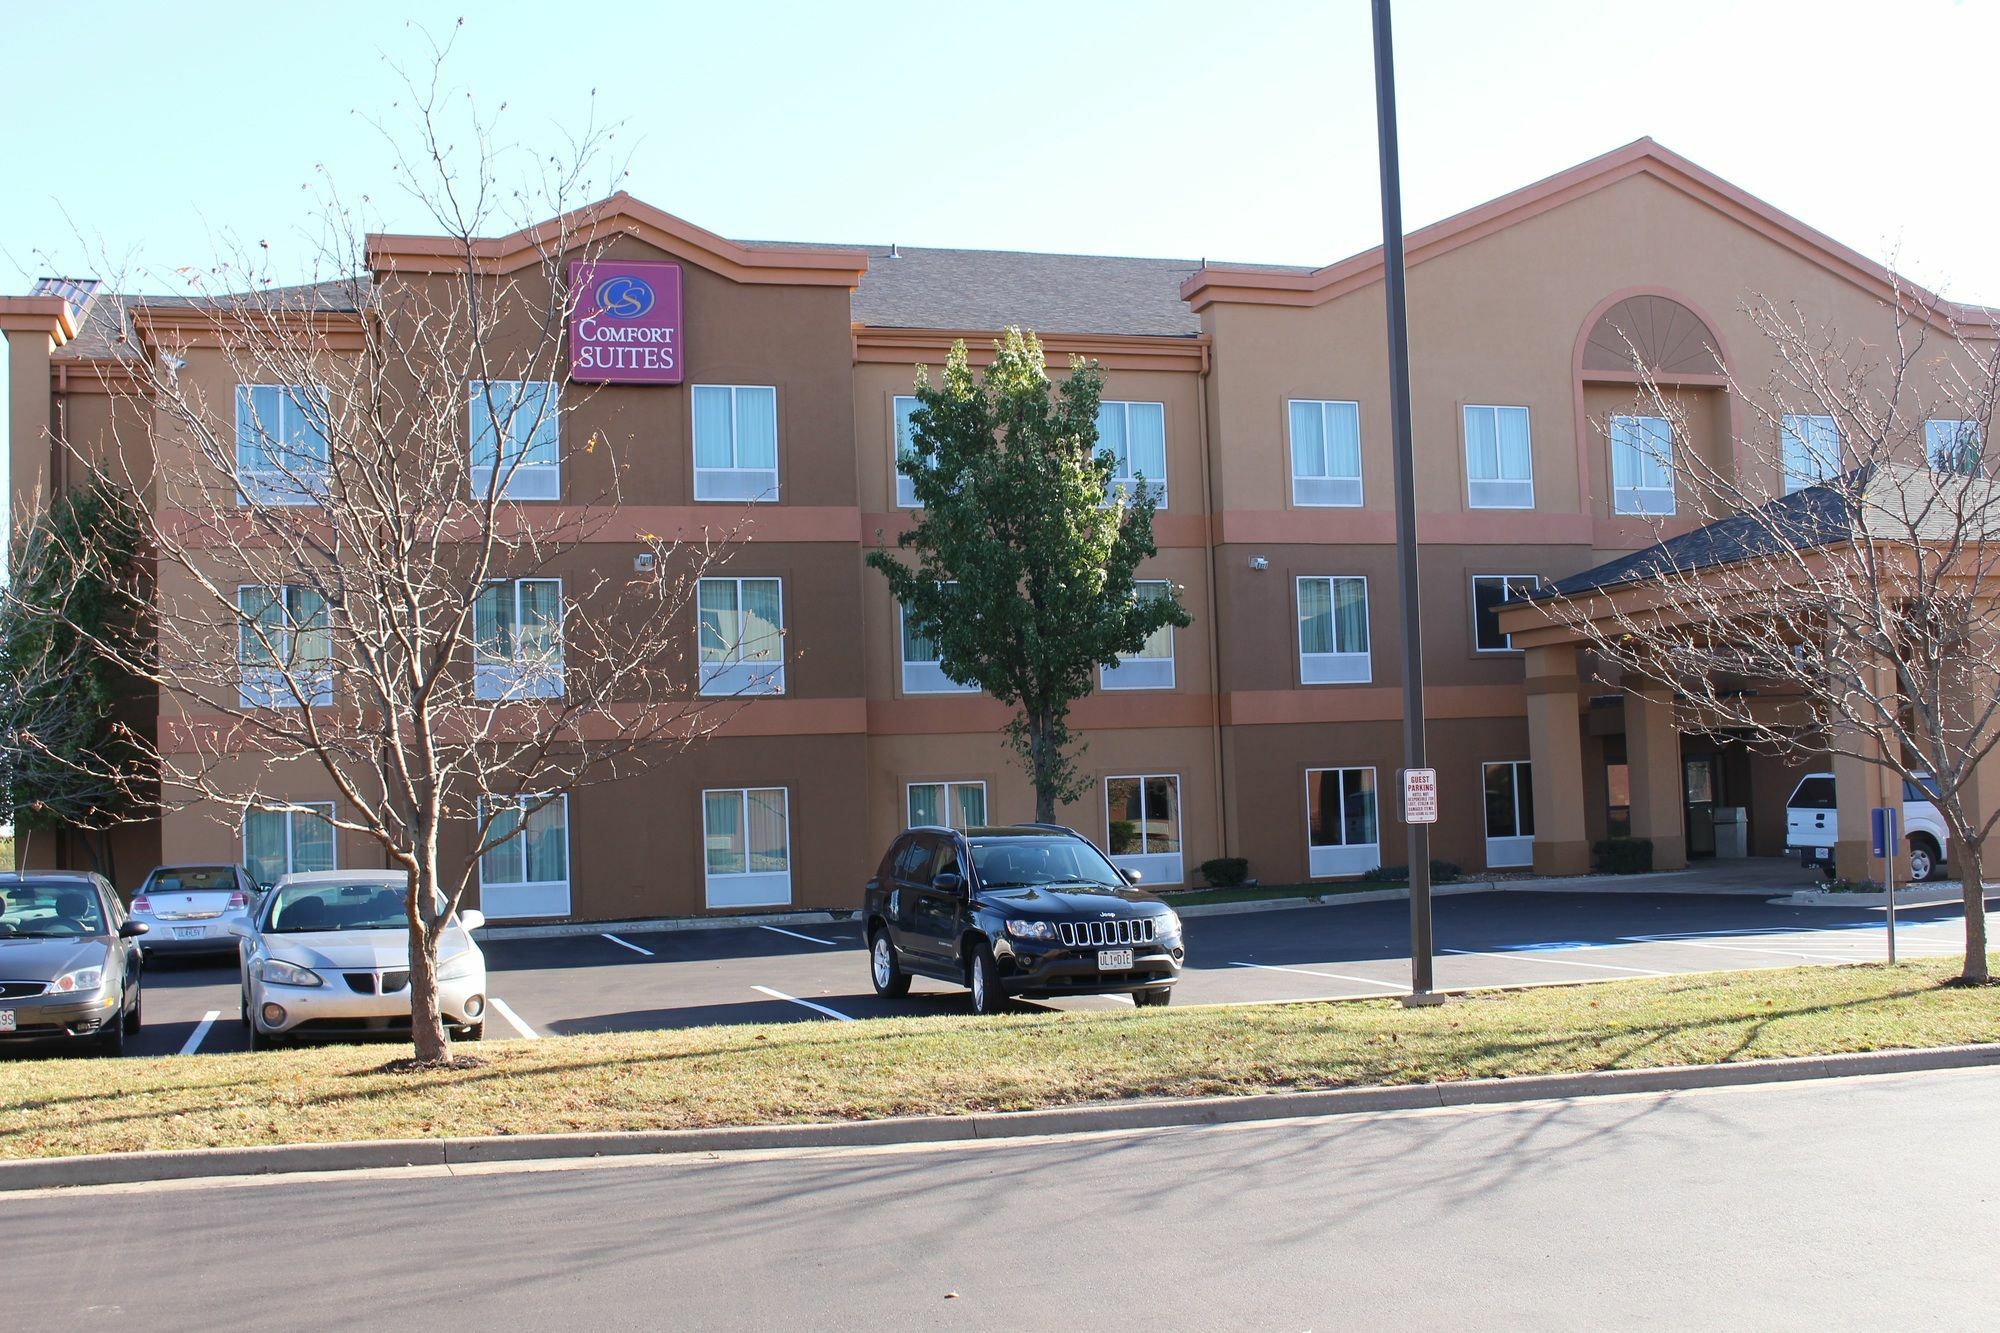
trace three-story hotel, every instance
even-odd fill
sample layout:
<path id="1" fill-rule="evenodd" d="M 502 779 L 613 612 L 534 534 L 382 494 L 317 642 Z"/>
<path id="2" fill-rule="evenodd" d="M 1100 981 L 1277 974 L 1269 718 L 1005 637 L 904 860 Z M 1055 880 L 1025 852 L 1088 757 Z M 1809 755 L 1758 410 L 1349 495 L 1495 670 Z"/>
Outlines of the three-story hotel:
<path id="1" fill-rule="evenodd" d="M 491 918 L 604 920 L 854 906 L 885 845 L 905 825 L 1004 823 L 1032 817 L 1032 793 L 999 732 L 1010 711 L 949 681 L 863 557 L 909 523 L 914 500 L 897 471 L 917 364 L 939 367 L 960 338 L 978 361 L 1006 325 L 1036 330 L 1057 367 L 1079 354 L 1105 369 L 1100 434 L 1122 474 L 1158 484 L 1157 552 L 1140 577 L 1175 586 L 1194 620 L 1108 668 L 1074 712 L 1090 792 L 1060 815 L 1155 887 L 1193 884 L 1205 859 L 1241 855 L 1264 884 L 1347 878 L 1405 858 L 1392 790 L 1400 759 L 1400 660 L 1380 251 L 1314 269 L 1032 253 L 733 242 L 622 194 L 599 208 L 607 260 L 677 265 L 685 333 L 671 382 L 612 384 L 566 404 L 516 477 L 522 508 L 603 490 L 593 434 L 629 443 L 622 532 L 737 527 L 752 538 L 698 591 L 699 606 L 772 650 L 748 665 L 704 648 L 693 687 L 755 692 L 713 736 L 670 764 L 551 803 L 528 835 L 484 858 L 478 903 Z M 1650 544 L 1677 523 L 1674 484 L 1646 442 L 1665 427 L 1639 394 L 1643 373 L 1675 396 L 1692 448 L 1717 465 L 1780 479 L 1786 447 L 1822 428 L 1817 419 L 1759 423 L 1733 405 L 1729 382 L 1764 383 L 1772 355 L 1743 308 L 1761 293 L 1856 338 L 1888 328 L 1892 273 L 1645 139 L 1410 235 L 1407 241 L 1427 709 L 1442 812 L 1433 851 L 1467 869 L 1585 870 L 1591 841 L 1621 833 L 1650 838 L 1662 868 L 1705 854 L 1780 853 L 1793 768 L 1724 736 L 1676 727 L 1670 708 L 1559 672 L 1528 677 L 1497 610 L 1539 586 Z M 113 419 L 145 408 L 115 392 L 123 317 L 88 284 L 0 300 L 11 365 L 10 457 L 15 520 L 67 479 L 66 450 L 94 455 L 143 435 Z M 252 815 L 242 825 L 195 806 L 117 835 L 121 888 L 156 862 L 243 860 L 264 880 L 289 870 L 379 864 L 379 852 L 303 813 Z M 485 612 L 528 638 L 564 596 L 559 582 L 522 581 Z M 376 282 L 439 262 L 435 237 L 376 235 L 368 257 Z M 222 353 L 193 346 L 184 375 L 207 376 L 210 402 L 276 389 L 232 384 Z M 172 321 L 185 299 L 124 296 L 115 303 L 137 329 Z M 575 559 L 628 570 L 640 546 L 609 531 Z M 493 238 L 495 263 L 536 261 L 526 240 Z M 46 840 L 32 855 L 86 865 L 81 846 Z M 333 803 L 303 768 L 292 801 Z"/>

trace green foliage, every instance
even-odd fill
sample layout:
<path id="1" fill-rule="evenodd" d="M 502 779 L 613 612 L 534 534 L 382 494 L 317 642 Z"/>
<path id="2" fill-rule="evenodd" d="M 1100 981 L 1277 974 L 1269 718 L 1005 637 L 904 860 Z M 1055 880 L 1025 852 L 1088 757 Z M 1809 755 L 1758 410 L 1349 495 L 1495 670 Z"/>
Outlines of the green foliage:
<path id="1" fill-rule="evenodd" d="M 0 802 L 18 830 L 104 829 L 131 806 L 134 748 L 116 724 L 116 711 L 131 692 L 132 681 L 109 661 L 99 644 L 120 642 L 133 631 L 131 587 L 139 558 L 139 527 L 129 497 L 112 486 L 98 483 L 61 493 L 29 531 L 15 561 L 16 581 L 0 610 Z"/>
<path id="2" fill-rule="evenodd" d="M 1613 874 L 1630 874 L 1651 872 L 1653 865 L 1653 842 L 1647 838 L 1618 837 L 1597 841 L 1593 847 L 1596 864 L 1601 871 Z"/>
<path id="3" fill-rule="evenodd" d="M 1241 857 L 1221 857 L 1204 861 L 1198 868 L 1206 883 L 1213 887 L 1231 887 L 1243 884 L 1248 876 L 1248 860 Z"/>
<path id="4" fill-rule="evenodd" d="M 1363 873 L 1361 879 L 1367 882 L 1402 884 L 1409 881 L 1409 865 L 1396 865 L 1392 866 L 1380 866 Z M 1450 883 L 1462 878 L 1462 868 L 1454 863 L 1434 858 L 1431 862 L 1431 882 L 1435 884 Z"/>
<path id="5" fill-rule="evenodd" d="M 909 628 L 937 645 L 944 674 L 960 684 L 975 684 L 1018 711 L 1006 731 L 1037 789 L 1037 819 L 1053 819 L 1055 804 L 1083 794 L 1067 719 L 1071 703 L 1091 692 L 1096 668 L 1138 651 L 1152 632 L 1164 625 L 1187 626 L 1191 620 L 1176 596 L 1140 599 L 1134 593 L 1134 570 L 1155 552 L 1152 496 L 1116 493 L 1111 454 L 1096 449 L 1102 376 L 1094 363 L 1073 358 L 1067 380 L 1053 383 L 1035 335 L 1009 327 L 982 379 L 974 377 L 963 342 L 952 348 L 940 387 L 919 370 L 910 452 L 897 462 L 924 508 L 916 526 L 897 538 L 902 555 L 880 548 L 867 556 L 904 608 Z"/>

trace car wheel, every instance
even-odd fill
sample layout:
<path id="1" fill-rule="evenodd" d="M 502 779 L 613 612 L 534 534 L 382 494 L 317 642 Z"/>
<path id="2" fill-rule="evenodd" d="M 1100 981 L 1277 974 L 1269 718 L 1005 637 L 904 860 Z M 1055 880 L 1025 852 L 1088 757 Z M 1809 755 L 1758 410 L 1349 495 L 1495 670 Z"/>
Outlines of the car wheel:
<path id="1" fill-rule="evenodd" d="M 98 1053 L 111 1057 L 118 1057 L 124 1054 L 127 1028 L 122 1016 L 107 1025 L 97 1040 Z"/>
<path id="2" fill-rule="evenodd" d="M 1909 841 L 1909 860 L 1910 876 L 1913 883 L 1926 881 L 1938 876 L 1940 869 L 1936 850 L 1928 838 L 1916 837 Z"/>
<path id="3" fill-rule="evenodd" d="M 1171 987 L 1141 990 L 1134 992 L 1132 998 L 1136 1007 L 1152 1007 L 1167 1006 L 1171 1000 Z"/>
<path id="4" fill-rule="evenodd" d="M 130 1011 L 124 1015 L 123 1030 L 126 1034 L 136 1034 L 140 1032 L 142 1024 L 143 987 L 135 987 L 136 992 L 133 996 Z"/>
<path id="5" fill-rule="evenodd" d="M 901 968 L 886 930 L 878 928 L 871 936 L 870 945 L 871 976 L 876 994 L 894 999 L 907 995 L 912 980 Z"/>
<path id="6" fill-rule="evenodd" d="M 968 969 L 968 985 L 971 992 L 973 1013 L 984 1015 L 1000 1013 L 1006 1005 L 1006 997 L 1000 985 L 997 965 L 989 946 L 982 940 L 973 944 Z"/>

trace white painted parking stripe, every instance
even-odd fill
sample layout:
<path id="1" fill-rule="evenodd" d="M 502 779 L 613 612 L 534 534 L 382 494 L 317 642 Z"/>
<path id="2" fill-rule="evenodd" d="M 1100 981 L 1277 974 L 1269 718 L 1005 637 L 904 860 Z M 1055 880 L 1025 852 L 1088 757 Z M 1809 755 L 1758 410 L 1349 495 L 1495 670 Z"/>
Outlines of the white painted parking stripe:
<path id="1" fill-rule="evenodd" d="M 1394 993 L 1402 993 L 1406 988 L 1399 984 L 1384 982 L 1377 979 L 1328 971 L 1233 961 L 1229 965 L 1236 967 L 1292 973 L 1323 978 L 1344 980 L 1378 987 Z"/>
<path id="2" fill-rule="evenodd" d="M 206 1012 L 180 1051 L 181 1056 L 194 1053 L 199 1047 L 220 1015 L 220 1011 L 211 1010 Z"/>
<path id="3" fill-rule="evenodd" d="M 824 940 L 797 932 L 764 924 L 760 928 L 825 947 L 839 947 L 835 942 Z"/>
<path id="4" fill-rule="evenodd" d="M 1673 974 L 1652 969 L 1589 962 L 1581 960 L 1552 956 L 1554 951 L 1538 950 L 1503 953 L 1448 948 L 1440 951 L 1447 954 L 1482 957 L 1492 959 L 1546 962 L 1578 967 L 1649 976 L 1665 976 Z"/>
<path id="5" fill-rule="evenodd" d="M 1750 953 L 1788 958 L 1811 959 L 1824 962 L 1845 963 L 1875 960 L 1855 955 L 1839 955 L 1815 953 L 1800 950 L 1763 948 L 1747 945 L 1716 943 L 1685 939 L 1663 942 L 1678 947 L 1689 947 L 1723 952 Z"/>
<path id="6" fill-rule="evenodd" d="M 802 999 L 762 985 L 756 985 L 751 988 L 773 998 L 803 1006 L 833 1019 L 844 1021 L 855 1021 L 850 1016 L 828 1007 L 808 1000 Z"/>
<path id="7" fill-rule="evenodd" d="M 629 950 L 648 957 L 655 956 L 653 951 L 634 944 L 616 935 L 609 933 L 603 933 L 602 937 Z"/>
<path id="8" fill-rule="evenodd" d="M 505 1001 L 497 997 L 489 997 L 488 1002 L 491 1009 L 497 1013 L 525 1039 L 539 1039 L 541 1035 L 520 1018 Z"/>

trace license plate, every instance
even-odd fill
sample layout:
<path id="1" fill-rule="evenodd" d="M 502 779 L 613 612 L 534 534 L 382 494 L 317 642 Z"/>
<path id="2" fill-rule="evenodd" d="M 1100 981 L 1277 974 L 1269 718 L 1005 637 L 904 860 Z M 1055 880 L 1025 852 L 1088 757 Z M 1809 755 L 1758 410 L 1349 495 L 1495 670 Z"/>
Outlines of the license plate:
<path id="1" fill-rule="evenodd" d="M 1133 966 L 1133 951 L 1129 948 L 1101 950 L 1097 954 L 1097 962 L 1098 970 L 1105 971 L 1130 970 Z"/>
<path id="2" fill-rule="evenodd" d="M 203 938 L 206 932 L 206 928 L 201 926 L 177 926 L 173 928 L 174 939 L 198 939 Z"/>
<path id="3" fill-rule="evenodd" d="M 0 1032 L 14 1032 L 16 1028 L 16 1022 L 15 1011 L 8 1009 L 0 1010 Z"/>

